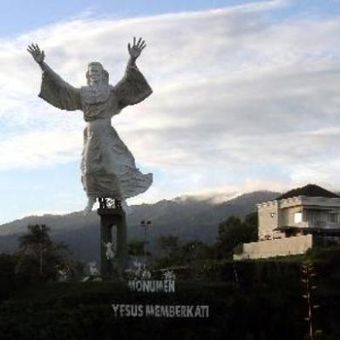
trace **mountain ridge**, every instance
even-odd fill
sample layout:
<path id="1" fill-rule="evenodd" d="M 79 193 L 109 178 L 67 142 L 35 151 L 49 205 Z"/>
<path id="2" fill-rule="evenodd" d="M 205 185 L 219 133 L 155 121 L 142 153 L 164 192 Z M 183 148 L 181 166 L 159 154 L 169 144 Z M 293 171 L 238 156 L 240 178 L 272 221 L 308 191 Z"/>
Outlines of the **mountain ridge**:
<path id="1" fill-rule="evenodd" d="M 213 203 L 210 197 L 202 199 L 197 196 L 178 197 L 171 200 L 162 200 L 152 204 L 144 204 L 132 206 L 132 213 L 127 218 L 129 240 L 143 239 L 144 231 L 140 226 L 141 220 L 152 220 L 152 226 L 147 235 L 152 247 L 160 236 L 172 234 L 185 241 L 196 239 L 210 244 L 215 241 L 219 223 L 232 215 L 242 217 L 256 210 L 256 204 L 276 198 L 280 193 L 268 191 L 255 191 L 236 196 L 220 203 Z M 74 256 L 82 261 L 98 260 L 100 221 L 99 216 L 94 211 L 85 217 L 82 212 L 73 212 L 61 215 L 46 214 L 42 216 L 29 216 L 0 225 L 0 252 L 14 252 L 18 245 L 18 237 L 26 232 L 28 224 L 45 224 L 51 228 L 51 238 L 57 241 L 61 241 L 68 245 Z"/>

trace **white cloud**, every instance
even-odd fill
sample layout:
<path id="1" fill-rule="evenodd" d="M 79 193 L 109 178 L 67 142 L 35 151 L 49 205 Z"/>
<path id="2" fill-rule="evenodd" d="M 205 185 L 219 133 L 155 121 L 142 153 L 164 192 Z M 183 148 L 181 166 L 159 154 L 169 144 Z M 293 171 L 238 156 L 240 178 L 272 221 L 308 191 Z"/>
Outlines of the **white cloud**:
<path id="1" fill-rule="evenodd" d="M 262 14 L 289 5 L 289 1 L 264 1 L 222 9 L 193 13 L 182 13 L 130 19 L 110 19 L 82 18 L 45 27 L 8 41 L 0 41 L 0 59 L 2 67 L 6 71 L 0 80 L 2 94 L 0 118 L 4 123 L 0 140 L 0 169 L 63 163 L 79 157 L 83 124 L 80 113 L 67 113 L 51 108 L 37 97 L 40 79 L 39 70 L 25 50 L 27 44 L 33 41 L 38 42 L 46 51 L 48 63 L 76 87 L 84 84 L 84 73 L 88 61 L 99 59 L 110 72 L 111 82 L 116 82 L 122 74 L 127 58 L 126 44 L 135 33 L 143 36 L 148 44 L 138 64 L 154 89 L 153 95 L 143 103 L 125 110 L 113 120 L 113 124 L 136 157 L 137 163 L 170 174 L 157 182 L 148 195 L 172 194 L 195 191 L 196 187 L 217 188 L 223 185 L 244 188 L 258 188 L 261 184 L 281 188 L 300 181 L 333 182 L 340 186 L 340 180 L 334 177 L 340 161 L 338 131 L 333 127 L 340 126 L 340 98 L 338 87 L 340 80 L 340 56 L 337 48 L 340 42 L 340 19 L 333 18 L 316 21 L 308 18 L 270 21 Z M 326 154 L 331 155 L 333 161 L 328 163 Z"/>
<path id="2" fill-rule="evenodd" d="M 11 168 L 46 166 L 60 162 L 66 162 L 72 160 L 80 155 L 81 138 L 76 134 L 65 131 L 55 130 L 57 131 L 33 131 L 25 134 L 19 137 L 15 135 L 4 140 L 0 141 L 1 157 L 4 159 L 0 163 L 0 170 Z"/>

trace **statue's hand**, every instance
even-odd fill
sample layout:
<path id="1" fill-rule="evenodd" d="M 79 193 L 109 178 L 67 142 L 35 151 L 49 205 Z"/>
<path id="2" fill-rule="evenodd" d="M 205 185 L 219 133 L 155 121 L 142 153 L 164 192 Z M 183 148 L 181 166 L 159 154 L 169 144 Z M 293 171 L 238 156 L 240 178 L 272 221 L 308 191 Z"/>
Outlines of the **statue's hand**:
<path id="1" fill-rule="evenodd" d="M 39 64 L 40 64 L 44 61 L 45 55 L 44 51 L 41 51 L 38 45 L 32 43 L 32 44 L 28 46 L 27 50 L 32 56 L 35 61 Z"/>
<path id="2" fill-rule="evenodd" d="M 131 58 L 136 59 L 139 57 L 142 51 L 146 46 L 146 45 L 145 41 L 140 38 L 138 40 L 136 44 L 136 39 L 134 36 L 133 40 L 133 44 L 131 48 L 130 42 L 128 45 L 128 50 L 131 57 Z"/>

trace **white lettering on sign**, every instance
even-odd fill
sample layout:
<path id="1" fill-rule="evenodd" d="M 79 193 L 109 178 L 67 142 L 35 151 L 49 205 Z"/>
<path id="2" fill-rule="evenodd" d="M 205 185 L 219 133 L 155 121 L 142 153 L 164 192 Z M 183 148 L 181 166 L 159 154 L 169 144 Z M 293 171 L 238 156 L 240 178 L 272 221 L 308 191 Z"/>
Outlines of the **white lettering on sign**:
<path id="1" fill-rule="evenodd" d="M 112 304 L 112 307 L 115 317 L 145 317 L 168 318 L 209 318 L 209 305 L 144 305 L 122 304 Z"/>
<path id="2" fill-rule="evenodd" d="M 128 282 L 128 286 L 131 291 L 150 293 L 164 292 L 167 293 L 174 293 L 175 291 L 175 281 L 173 280 L 129 280 Z"/>

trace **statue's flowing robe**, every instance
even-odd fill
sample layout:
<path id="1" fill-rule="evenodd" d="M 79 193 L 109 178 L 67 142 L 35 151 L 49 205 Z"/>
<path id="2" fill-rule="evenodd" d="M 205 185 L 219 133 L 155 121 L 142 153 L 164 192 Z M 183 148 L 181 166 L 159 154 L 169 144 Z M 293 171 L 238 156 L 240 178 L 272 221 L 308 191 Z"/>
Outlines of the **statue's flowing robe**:
<path id="1" fill-rule="evenodd" d="M 82 110 L 87 125 L 84 131 L 84 141 L 81 164 L 81 178 L 83 186 L 89 198 L 106 197 L 121 200 L 135 196 L 147 190 L 152 182 L 152 174 L 143 174 L 137 169 L 133 155 L 122 141 L 116 131 L 111 124 L 111 118 L 128 105 L 133 105 L 142 101 L 151 94 L 152 90 L 144 77 L 136 66 L 128 66 L 122 80 L 115 86 L 107 85 L 76 88 L 66 82 L 49 67 L 44 63 L 41 90 L 39 96 L 57 108 L 65 110 Z"/>

